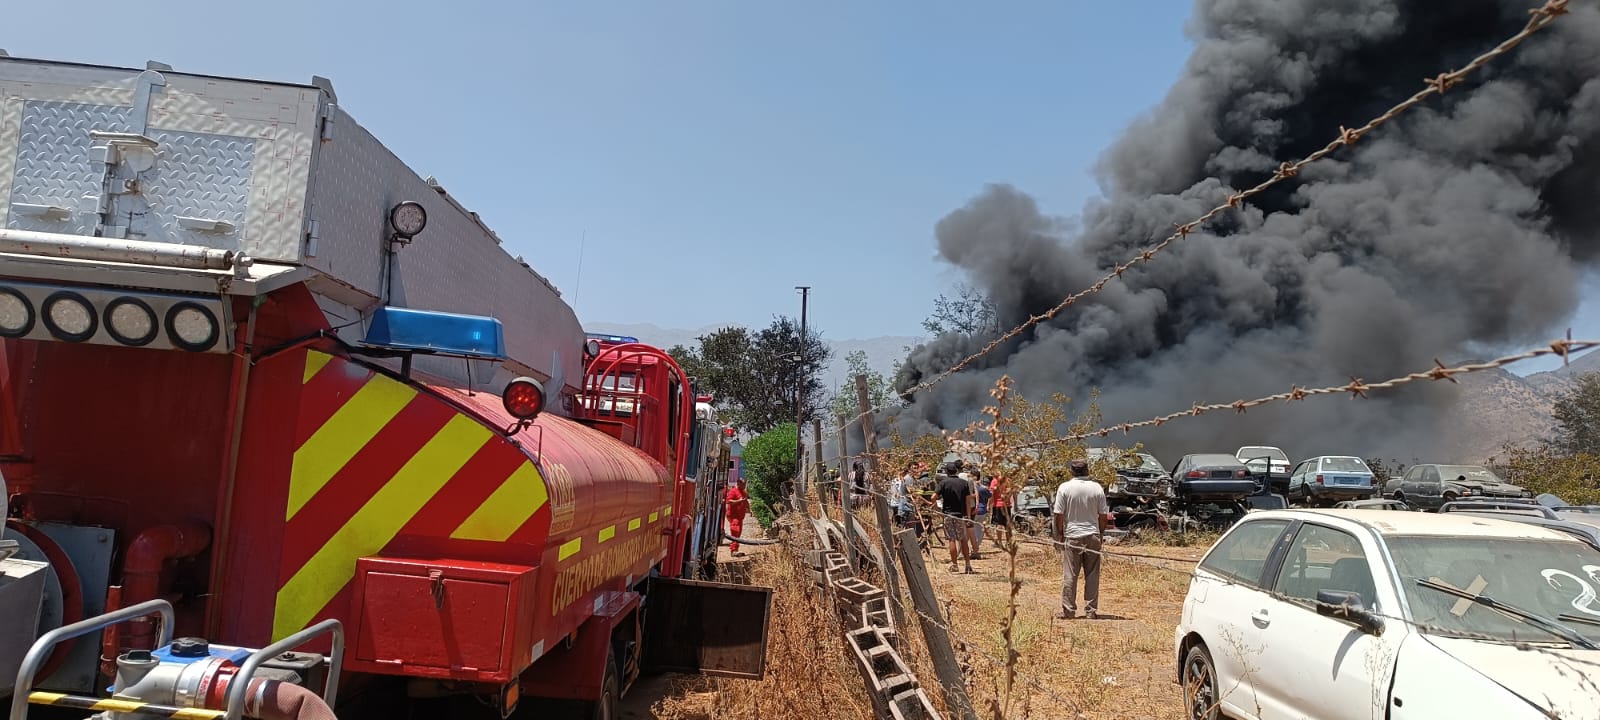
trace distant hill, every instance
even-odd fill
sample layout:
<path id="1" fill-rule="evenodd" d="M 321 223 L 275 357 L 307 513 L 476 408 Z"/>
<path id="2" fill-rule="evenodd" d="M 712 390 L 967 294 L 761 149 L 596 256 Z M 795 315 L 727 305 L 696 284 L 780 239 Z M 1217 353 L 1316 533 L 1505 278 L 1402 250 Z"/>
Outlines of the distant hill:
<path id="1" fill-rule="evenodd" d="M 824 339 L 834 354 L 822 377 L 824 385 L 830 391 L 853 380 L 849 378 L 845 359 L 849 353 L 859 350 L 866 352 L 871 368 L 888 376 L 906 355 L 906 348 L 924 340 L 924 338 L 907 336 L 884 336 L 865 339 Z M 664 328 L 652 324 L 595 322 L 586 324 L 585 331 L 629 336 L 664 349 L 677 345 L 697 346 L 697 337 L 725 326 L 713 325 L 696 329 Z"/>

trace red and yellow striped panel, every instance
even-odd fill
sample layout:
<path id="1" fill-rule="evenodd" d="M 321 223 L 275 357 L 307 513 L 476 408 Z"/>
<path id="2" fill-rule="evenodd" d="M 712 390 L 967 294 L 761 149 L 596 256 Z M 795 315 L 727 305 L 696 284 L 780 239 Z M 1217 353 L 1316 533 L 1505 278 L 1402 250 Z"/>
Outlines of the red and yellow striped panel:
<path id="1" fill-rule="evenodd" d="M 285 507 L 284 547 L 279 572 L 272 635 L 274 642 L 325 616 L 341 616 L 358 558 L 378 554 L 398 537 L 409 536 L 472 541 L 504 542 L 512 538 L 544 538 L 550 525 L 547 484 L 528 457 L 487 427 L 439 399 L 389 377 L 327 354 L 307 351 L 296 442 Z"/>

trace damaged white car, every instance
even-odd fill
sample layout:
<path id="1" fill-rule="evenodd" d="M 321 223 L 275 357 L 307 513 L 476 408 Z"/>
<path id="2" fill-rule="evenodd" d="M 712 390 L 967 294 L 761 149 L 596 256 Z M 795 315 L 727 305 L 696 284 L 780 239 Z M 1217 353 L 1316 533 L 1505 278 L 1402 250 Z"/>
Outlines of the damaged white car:
<path id="1" fill-rule="evenodd" d="M 1228 530 L 1203 557 L 1192 579 L 1175 636 L 1175 658 L 1190 717 L 1198 719 L 1312 717 L 1328 720 L 1384 718 L 1600 718 L 1600 551 L 1568 535 L 1531 525 L 1488 518 L 1365 510 L 1280 510 L 1252 513 Z"/>

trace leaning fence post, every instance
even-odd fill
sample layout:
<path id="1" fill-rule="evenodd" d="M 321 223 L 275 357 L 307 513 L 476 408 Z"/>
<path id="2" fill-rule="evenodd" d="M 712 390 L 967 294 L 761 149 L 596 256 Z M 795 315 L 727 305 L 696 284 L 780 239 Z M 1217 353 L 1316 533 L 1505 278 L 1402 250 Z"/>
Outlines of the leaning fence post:
<path id="1" fill-rule="evenodd" d="M 882 569 L 887 582 L 893 619 L 897 627 L 905 627 L 906 620 L 893 549 L 893 527 L 882 481 L 888 478 L 880 464 L 877 454 L 873 412 L 869 400 L 866 378 L 864 374 L 856 374 L 855 379 L 858 404 L 860 408 L 862 426 L 865 442 L 864 452 L 871 475 L 880 479 L 879 487 L 871 493 L 880 537 L 884 565 Z"/>
<path id="2" fill-rule="evenodd" d="M 958 661 L 955 656 L 949 635 L 942 619 L 943 615 L 918 547 L 914 531 L 907 529 L 896 533 L 896 544 L 904 569 L 911 596 L 947 706 L 953 716 L 961 720 L 977 720 Z"/>

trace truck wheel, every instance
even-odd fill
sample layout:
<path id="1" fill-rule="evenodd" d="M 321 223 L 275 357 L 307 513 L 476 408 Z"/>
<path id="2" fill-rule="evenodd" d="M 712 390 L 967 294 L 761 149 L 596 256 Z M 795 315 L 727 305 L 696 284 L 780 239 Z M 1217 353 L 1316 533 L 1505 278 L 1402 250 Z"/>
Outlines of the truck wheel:
<path id="1" fill-rule="evenodd" d="M 620 681 L 615 650 L 608 650 L 602 694 L 600 699 L 593 704 L 592 720 L 614 720 L 618 715 L 618 705 L 620 701 Z"/>

